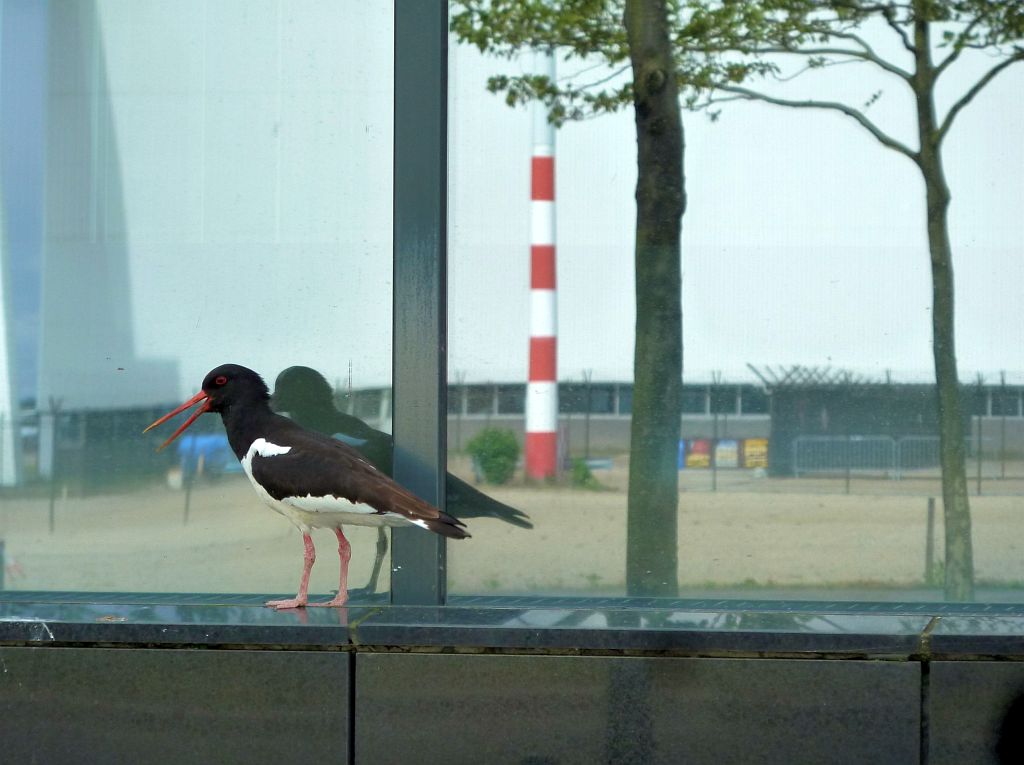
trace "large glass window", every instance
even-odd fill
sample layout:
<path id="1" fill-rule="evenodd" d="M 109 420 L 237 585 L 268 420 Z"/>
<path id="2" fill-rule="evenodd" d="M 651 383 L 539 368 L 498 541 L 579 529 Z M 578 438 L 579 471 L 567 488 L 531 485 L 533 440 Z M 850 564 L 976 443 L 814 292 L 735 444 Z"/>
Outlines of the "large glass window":
<path id="1" fill-rule="evenodd" d="M 912 162 L 841 114 L 724 102 L 708 115 L 684 109 L 686 196 L 682 245 L 683 371 L 677 406 L 664 406 L 680 433 L 658 456 L 675 478 L 673 513 L 637 463 L 652 464 L 648 446 L 632 425 L 651 410 L 637 372 L 653 360 L 634 357 L 637 139 L 632 107 L 553 128 L 532 104 L 512 109 L 487 89 L 488 76 L 544 71 L 561 83 L 625 86 L 631 73 L 564 56 L 491 58 L 452 37 L 449 53 L 447 296 L 412 267 L 392 276 L 393 221 L 410 238 L 397 263 L 423 265 L 446 240 L 428 219 L 437 197 L 403 220 L 392 203 L 395 151 L 409 174 L 441 159 L 440 150 L 394 146 L 394 5 L 327 2 L 255 3 L 79 0 L 65 3 L 4 3 L 0 44 L 0 196 L 3 206 L 0 333 L 0 564 L 6 589 L 279 592 L 293 587 L 301 545 L 294 531 L 254 496 L 212 415 L 172 447 L 156 453 L 161 433 L 139 433 L 153 418 L 194 393 L 207 369 L 230 360 L 264 375 L 279 410 L 335 436 L 336 427 L 305 410 L 314 389 L 322 408 L 390 433 L 393 416 L 418 445 L 400 455 L 399 470 L 419 476 L 423 456 L 441 442 L 412 402 L 437 381 L 400 375 L 400 397 L 392 401 L 393 288 L 404 287 L 399 336 L 410 339 L 409 319 L 447 311 L 447 342 L 397 345 L 399 361 L 448 353 L 448 511 L 467 520 L 473 539 L 448 545 L 448 591 L 456 596 L 673 594 L 697 596 L 931 600 L 949 594 L 941 483 L 943 450 L 961 452 L 969 492 L 957 518 L 970 518 L 971 578 L 977 600 L 1021 600 L 1024 567 L 1016 545 L 1024 483 L 1024 372 L 1015 311 L 1021 266 L 1016 98 L 1024 67 L 1008 67 L 964 108 L 944 141 L 955 286 L 961 437 L 942 447 L 932 347 L 932 277 L 920 173 Z M 877 85 L 861 94 L 863 68 L 822 67 L 798 86 L 856 103 L 909 145 L 915 145 L 913 98 Z M 986 59 L 968 49 L 945 75 L 937 109 L 943 113 L 985 73 Z M 352 588 L 370 576 L 377 531 L 355 528 Z M 414 87 L 400 103 L 425 121 L 442 118 Z M 400 546 L 393 569 L 420 574 L 427 558 Z M 318 566 L 310 590 L 333 589 L 337 569 Z M 282 383 L 313 381 L 297 399 Z M 892 33 L 883 21 L 865 33 Z"/>
<path id="2" fill-rule="evenodd" d="M 631 420 L 639 405 L 634 362 L 637 139 L 632 106 L 551 129 L 536 101 L 509 108 L 504 101 L 532 88 L 522 74 L 554 75 L 554 83 L 610 92 L 630 82 L 629 58 L 614 72 L 598 55 L 584 60 L 557 46 L 553 64 L 523 45 L 507 59 L 454 40 L 451 45 L 449 363 L 471 398 L 479 382 L 521 386 L 526 398 L 523 415 L 490 424 L 516 440 L 515 470 L 486 475 L 479 464 L 505 455 L 505 438 L 468 444 L 463 423 L 461 440 L 449 439 L 449 468 L 484 493 L 531 516 L 532 530 L 496 518 L 471 517 L 471 542 L 449 546 L 449 589 L 456 594 L 624 595 L 629 591 L 628 549 L 648 517 L 677 563 L 663 590 L 698 596 L 929 600 L 944 598 L 944 531 L 932 326 L 932 280 L 922 179 L 917 167 L 844 114 L 728 99 L 708 113 L 684 110 L 686 207 L 682 244 L 683 367 L 678 454 L 678 512 L 670 522 L 645 512 L 644 476 L 630 474 L 641 444 L 631 440 Z M 1018 541 L 1024 530 L 1024 423 L 1019 402 L 1024 376 L 1019 318 L 1022 226 L 1019 125 L 1024 66 L 1009 67 L 961 112 L 943 147 L 952 199 L 950 225 L 956 286 L 956 333 L 977 600 L 1020 600 L 1024 569 Z M 786 92 L 783 79 L 763 86 L 771 92 L 850 102 L 910 146 L 916 146 L 914 94 L 867 63 L 814 72 Z M 966 55 L 946 72 L 938 106 L 941 116 L 992 64 Z M 886 56 L 912 67 L 892 29 L 882 19 L 863 30 Z M 597 22 L 559 39 L 579 41 L 608 25 Z M 589 375 L 602 386 L 587 405 Z M 950 55 L 934 32 L 935 57 Z"/>
<path id="3" fill-rule="evenodd" d="M 227 446 L 218 417 L 209 414 L 165 452 L 155 451 L 174 426 L 142 436 L 146 424 L 197 391 L 208 369 L 230 361 L 259 371 L 275 394 L 275 405 L 300 419 L 311 403 L 312 389 L 288 389 L 283 371 L 300 366 L 327 409 L 356 414 L 372 426 L 388 431 L 391 376 L 393 9 L 389 3 L 280 3 L 77 0 L 57 3 L 4 3 L 0 91 L 3 129 L 3 364 L 0 368 L 3 481 L 0 529 L 7 589 L 112 591 L 281 592 L 293 589 L 300 572 L 302 544 L 293 527 L 260 503 Z M 311 591 L 324 593 L 338 586 L 335 565 L 315 567 Z M 373 564 L 372 552 L 352 557 L 352 586 L 362 586 Z M 353 529 L 352 545 L 373 551 L 377 531 Z M 327 551 L 336 545 L 331 532 L 315 532 Z M 317 418 L 304 424 L 333 430 Z"/>

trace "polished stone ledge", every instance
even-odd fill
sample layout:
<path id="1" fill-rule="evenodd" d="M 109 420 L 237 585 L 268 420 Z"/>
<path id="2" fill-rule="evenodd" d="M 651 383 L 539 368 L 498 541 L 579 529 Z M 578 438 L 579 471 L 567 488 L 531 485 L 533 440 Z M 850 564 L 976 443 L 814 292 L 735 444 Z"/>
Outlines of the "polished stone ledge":
<path id="1" fill-rule="evenodd" d="M 366 649 L 396 647 L 554 651 L 642 651 L 692 655 L 790 655 L 893 658 L 924 658 L 930 656 L 1024 656 L 1024 607 L 1000 604 L 851 603 L 847 602 L 687 600 L 665 601 L 617 598 L 455 597 L 448 607 L 387 605 L 384 595 L 354 597 L 350 607 L 277 611 L 262 606 L 265 596 L 122 593 L 38 593 L 0 592 L 0 644 L 40 644 L 183 645 Z"/>

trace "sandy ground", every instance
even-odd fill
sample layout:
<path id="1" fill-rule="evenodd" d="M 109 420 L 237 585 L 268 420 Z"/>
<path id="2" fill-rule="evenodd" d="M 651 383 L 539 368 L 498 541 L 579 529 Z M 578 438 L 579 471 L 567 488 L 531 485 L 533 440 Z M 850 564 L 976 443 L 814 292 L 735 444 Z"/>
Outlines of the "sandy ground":
<path id="1" fill-rule="evenodd" d="M 8 589 L 293 593 L 301 570 L 302 546 L 297 530 L 258 501 L 244 476 L 227 476 L 215 482 L 200 482 L 192 494 L 188 521 L 184 522 L 184 492 L 162 485 L 107 496 L 57 498 L 54 531 L 50 533 L 48 498 L 0 500 L 0 536 L 6 547 L 5 585 Z M 678 528 L 679 582 L 684 587 L 855 587 L 920 585 L 924 572 L 928 496 L 939 496 L 937 481 L 854 480 L 847 495 L 842 480 L 778 480 L 754 477 L 750 471 L 720 472 L 718 492 L 711 492 L 709 474 L 683 474 Z M 625 585 L 626 471 L 621 467 L 597 475 L 610 489 L 595 491 L 521 485 L 488 489 L 494 496 L 531 514 L 536 529 L 524 531 L 493 520 L 472 521 L 473 539 L 448 545 L 451 593 L 549 593 L 622 594 Z M 971 496 L 976 568 L 979 581 L 1024 584 L 1024 486 L 1002 481 L 997 495 Z M 337 561 L 332 533 L 318 530 L 315 535 L 319 554 L 311 590 L 325 593 L 337 587 Z M 349 528 L 353 549 L 351 586 L 364 584 L 374 559 L 376 530 Z M 935 519 L 936 555 L 942 557 L 941 500 Z"/>

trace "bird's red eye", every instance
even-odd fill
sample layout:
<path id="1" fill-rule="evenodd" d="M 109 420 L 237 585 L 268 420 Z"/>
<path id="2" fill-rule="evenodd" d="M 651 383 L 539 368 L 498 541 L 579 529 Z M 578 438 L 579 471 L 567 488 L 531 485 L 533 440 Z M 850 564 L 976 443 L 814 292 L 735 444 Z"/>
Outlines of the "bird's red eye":
<path id="1" fill-rule="evenodd" d="M 227 383 L 228 378 L 222 375 L 215 378 L 214 383 L 219 386 L 221 386 Z"/>

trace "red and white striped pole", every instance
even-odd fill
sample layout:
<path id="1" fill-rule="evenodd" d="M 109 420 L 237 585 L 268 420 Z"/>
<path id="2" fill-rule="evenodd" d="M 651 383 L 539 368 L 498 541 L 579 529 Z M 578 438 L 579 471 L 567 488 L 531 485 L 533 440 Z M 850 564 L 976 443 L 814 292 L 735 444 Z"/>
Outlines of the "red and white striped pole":
<path id="1" fill-rule="evenodd" d="M 535 101 L 533 105 L 533 147 L 531 165 L 531 271 L 529 377 L 526 400 L 526 473 L 529 478 L 542 479 L 555 476 L 557 472 L 558 447 L 557 332 L 554 166 L 555 128 L 547 119 L 547 111 L 543 104 Z M 555 72 L 554 55 L 549 52 L 537 52 L 535 56 L 536 71 L 554 80 Z"/>

